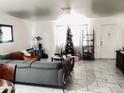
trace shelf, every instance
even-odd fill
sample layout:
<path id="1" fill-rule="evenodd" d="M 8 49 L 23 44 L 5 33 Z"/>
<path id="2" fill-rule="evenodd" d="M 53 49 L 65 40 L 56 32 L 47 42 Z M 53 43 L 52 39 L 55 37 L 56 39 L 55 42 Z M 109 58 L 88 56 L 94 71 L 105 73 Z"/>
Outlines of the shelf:
<path id="1" fill-rule="evenodd" d="M 93 47 L 95 45 L 91 44 L 93 45 L 83 45 L 83 47 Z"/>
<path id="2" fill-rule="evenodd" d="M 95 35 L 93 34 L 82 34 L 85 35 Z"/>
<path id="3" fill-rule="evenodd" d="M 94 45 L 92 44 L 85 44 L 82 46 L 87 47 L 92 47 Z"/>
<path id="4" fill-rule="evenodd" d="M 83 34 L 83 38 L 84 36 L 83 40 L 83 44 L 82 49 L 83 59 L 86 60 L 93 60 L 94 58 L 94 31 L 92 32 L 93 34 Z"/>
<path id="5" fill-rule="evenodd" d="M 93 38 L 92 40 L 82 40 L 85 41 L 93 41 L 94 42 Z"/>

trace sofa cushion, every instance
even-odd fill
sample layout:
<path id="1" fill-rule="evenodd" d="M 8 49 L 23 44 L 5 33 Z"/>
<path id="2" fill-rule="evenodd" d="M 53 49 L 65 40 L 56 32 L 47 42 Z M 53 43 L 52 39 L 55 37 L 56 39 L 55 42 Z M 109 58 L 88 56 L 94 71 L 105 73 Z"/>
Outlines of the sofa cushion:
<path id="1" fill-rule="evenodd" d="M 11 60 L 0 60 L 0 64 L 4 64 L 9 62 Z"/>
<path id="2" fill-rule="evenodd" d="M 12 64 L 16 64 L 18 68 L 27 68 L 28 67 L 29 68 L 31 64 L 31 62 L 27 62 L 23 60 L 12 60 L 9 62 L 8 63 Z"/>
<path id="3" fill-rule="evenodd" d="M 31 68 L 46 69 L 58 69 L 59 67 L 60 62 L 45 62 L 37 61 L 31 64 Z"/>
<path id="4" fill-rule="evenodd" d="M 38 61 L 43 62 L 51 62 L 51 61 L 50 57 L 49 59 L 42 59 L 42 58 Z"/>
<path id="5" fill-rule="evenodd" d="M 30 56 L 32 55 L 25 50 L 22 50 L 24 51 L 20 51 L 26 56 Z"/>
<path id="6" fill-rule="evenodd" d="M 11 53 L 12 60 L 23 60 L 23 53 L 19 51 Z"/>

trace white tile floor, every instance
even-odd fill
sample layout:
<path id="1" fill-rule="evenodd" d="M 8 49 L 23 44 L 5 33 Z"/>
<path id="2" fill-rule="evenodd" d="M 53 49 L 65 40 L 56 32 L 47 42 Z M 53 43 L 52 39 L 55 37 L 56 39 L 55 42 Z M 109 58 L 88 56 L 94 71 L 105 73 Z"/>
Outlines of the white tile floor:
<path id="1" fill-rule="evenodd" d="M 95 60 L 93 61 L 84 61 L 76 62 L 75 64 L 74 71 L 72 73 L 72 77 L 67 86 L 65 90 L 65 93 L 124 93 L 124 74 L 121 73 L 115 66 L 115 60 Z M 32 86 L 26 85 L 22 85 L 16 84 L 16 93 L 63 93 L 62 89 L 53 88 Z"/>

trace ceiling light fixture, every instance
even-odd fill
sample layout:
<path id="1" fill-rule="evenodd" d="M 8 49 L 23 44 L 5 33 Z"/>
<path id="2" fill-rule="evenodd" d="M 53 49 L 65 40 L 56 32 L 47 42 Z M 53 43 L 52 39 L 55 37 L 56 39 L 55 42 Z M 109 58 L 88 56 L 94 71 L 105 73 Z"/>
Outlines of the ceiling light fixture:
<path id="1" fill-rule="evenodd" d="M 72 9 L 69 7 L 63 7 L 65 8 L 61 8 L 61 10 L 65 11 L 70 10 Z"/>

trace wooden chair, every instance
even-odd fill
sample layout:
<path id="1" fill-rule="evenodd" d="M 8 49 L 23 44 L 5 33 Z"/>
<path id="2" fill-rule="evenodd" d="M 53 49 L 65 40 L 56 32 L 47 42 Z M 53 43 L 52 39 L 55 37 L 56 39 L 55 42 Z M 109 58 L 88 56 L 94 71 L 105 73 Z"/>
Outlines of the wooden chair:
<path id="1" fill-rule="evenodd" d="M 9 81 L 13 83 L 14 85 L 15 83 L 15 79 L 16 69 L 16 65 L 12 64 L 0 64 L 0 79 L 4 79 Z"/>
<path id="2" fill-rule="evenodd" d="M 0 79 L 3 79 L 9 81 L 15 85 L 15 81 L 16 69 L 17 65 L 11 64 L 0 64 Z M 11 93 L 15 93 L 15 88 L 13 85 L 13 88 L 11 92 Z M 6 89 L 1 93 L 7 93 L 8 90 Z"/>

